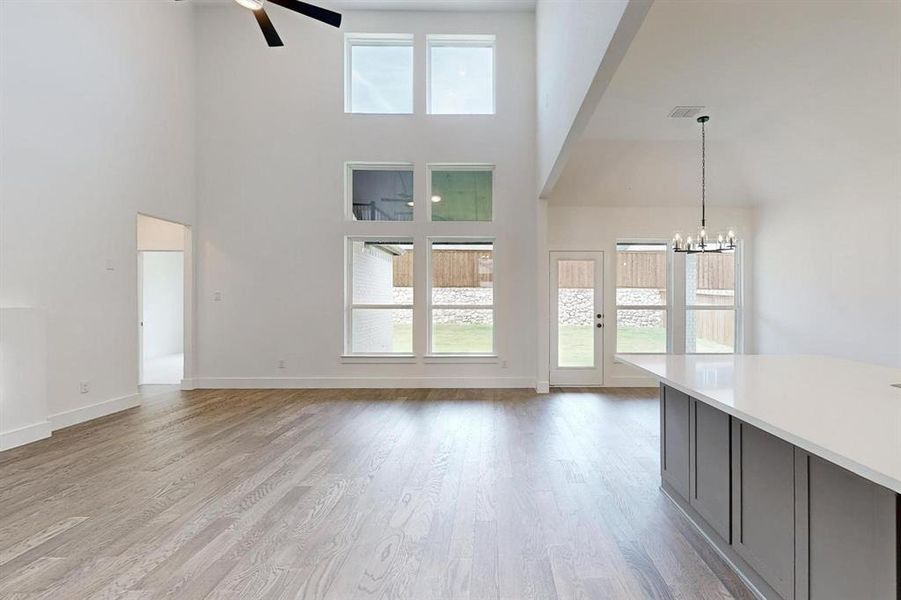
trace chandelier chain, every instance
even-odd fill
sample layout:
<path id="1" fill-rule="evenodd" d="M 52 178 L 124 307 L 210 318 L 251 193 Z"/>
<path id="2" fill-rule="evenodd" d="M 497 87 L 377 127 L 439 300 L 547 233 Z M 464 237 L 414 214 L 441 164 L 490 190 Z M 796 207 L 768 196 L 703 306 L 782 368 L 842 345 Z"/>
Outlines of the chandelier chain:
<path id="1" fill-rule="evenodd" d="M 701 155 L 702 177 L 702 218 L 701 220 L 702 228 L 706 227 L 706 128 L 706 124 L 703 120 L 701 123 L 702 135 L 702 151 Z"/>

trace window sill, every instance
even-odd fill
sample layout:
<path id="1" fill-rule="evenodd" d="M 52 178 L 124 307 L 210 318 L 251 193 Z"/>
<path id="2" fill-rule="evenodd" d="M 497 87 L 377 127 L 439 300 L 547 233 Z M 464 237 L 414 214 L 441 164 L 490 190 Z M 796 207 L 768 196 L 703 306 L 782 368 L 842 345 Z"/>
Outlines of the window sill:
<path id="1" fill-rule="evenodd" d="M 349 364 L 403 364 L 416 363 L 416 356 L 413 354 L 345 354 L 340 357 L 342 363 Z"/>
<path id="2" fill-rule="evenodd" d="M 429 363 L 484 364 L 490 364 L 497 363 L 499 358 L 497 354 L 428 354 L 424 356 L 424 362 Z"/>

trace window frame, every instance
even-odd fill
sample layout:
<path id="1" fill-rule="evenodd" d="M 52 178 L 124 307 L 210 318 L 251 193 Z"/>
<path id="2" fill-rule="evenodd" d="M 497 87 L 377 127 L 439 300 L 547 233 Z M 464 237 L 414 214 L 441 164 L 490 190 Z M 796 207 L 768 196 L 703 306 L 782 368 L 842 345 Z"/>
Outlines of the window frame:
<path id="1" fill-rule="evenodd" d="M 425 219 L 429 224 L 438 223 L 472 224 L 483 223 L 495 223 L 495 175 L 496 165 L 491 163 L 460 163 L 446 162 L 444 163 L 426 163 L 426 191 L 427 207 L 425 211 Z M 432 181 L 434 171 L 445 172 L 491 172 L 491 210 L 490 219 L 486 221 L 433 221 L 431 197 L 433 196 Z M 414 208 L 414 220 L 415 218 L 415 206 Z"/>
<path id="2" fill-rule="evenodd" d="M 496 115 L 497 103 L 497 42 L 495 34 L 427 34 L 426 39 L 426 114 L 432 116 L 457 116 L 468 117 L 489 116 Z M 433 47 L 491 48 L 492 54 L 491 111 L 483 113 L 437 113 L 432 110 L 432 51 Z"/>
<path id="3" fill-rule="evenodd" d="M 416 182 L 415 166 L 413 162 L 382 162 L 349 161 L 345 163 L 344 182 L 344 220 L 355 223 L 380 223 L 407 224 L 417 221 L 416 196 L 415 188 Z M 353 173 L 358 170 L 363 171 L 404 171 L 412 174 L 413 182 L 413 219 L 409 221 L 390 221 L 359 220 L 354 218 L 353 207 Z"/>
<path id="4" fill-rule="evenodd" d="M 425 358 L 481 358 L 494 359 L 498 357 L 497 312 L 497 289 L 496 266 L 497 239 L 493 236 L 426 236 L 427 251 L 426 290 L 426 314 L 427 322 L 426 349 Z M 433 245 L 444 243 L 492 244 L 492 305 L 465 304 L 451 305 L 433 303 Z M 433 347 L 433 313 L 435 309 L 439 310 L 446 309 L 453 310 L 458 309 L 491 310 L 492 318 L 492 348 L 490 352 L 434 352 Z"/>
<path id="5" fill-rule="evenodd" d="M 345 266 L 345 286 L 344 351 L 342 356 L 348 358 L 415 358 L 415 306 L 416 302 L 415 281 L 413 288 L 414 292 L 413 303 L 407 304 L 372 304 L 368 303 L 358 304 L 354 302 L 353 293 L 354 277 L 353 266 L 353 242 L 395 242 L 412 245 L 415 258 L 416 244 L 413 235 L 347 235 L 344 236 Z M 411 315 L 411 332 L 412 340 L 410 352 L 354 352 L 353 347 L 353 312 L 360 309 L 391 310 L 409 310 Z"/>
<path id="6" fill-rule="evenodd" d="M 739 354 L 742 347 L 741 288 L 742 275 L 741 246 L 739 242 L 732 252 L 734 263 L 734 288 L 733 303 L 729 305 L 689 305 L 685 292 L 685 284 L 688 272 L 687 261 L 688 253 L 682 261 L 682 301 L 681 306 L 682 354 L 692 355 L 726 356 Z M 687 329 L 689 311 L 711 311 L 733 311 L 733 327 L 734 331 L 733 348 L 731 353 L 721 352 L 688 352 L 687 348 L 688 344 Z"/>
<path id="7" fill-rule="evenodd" d="M 345 114 L 362 115 L 403 116 L 416 114 L 416 55 L 414 39 L 414 34 L 410 33 L 346 33 L 344 37 L 344 110 Z M 411 70 L 411 107 L 409 112 L 353 112 L 352 83 L 352 50 L 354 46 L 410 47 L 412 51 Z"/>
<path id="8" fill-rule="evenodd" d="M 614 302 L 613 326 L 614 334 L 614 355 L 621 353 L 618 347 L 619 336 L 618 321 L 618 314 L 620 310 L 652 310 L 663 311 L 666 324 L 665 329 L 666 339 L 664 352 L 632 352 L 628 354 L 657 355 L 669 354 L 673 352 L 674 344 L 674 324 L 673 320 L 675 293 L 674 295 L 675 280 L 673 252 L 669 241 L 658 239 L 625 238 L 616 240 L 613 255 L 617 262 L 616 268 L 612 269 Z M 620 305 L 617 300 L 618 285 L 616 283 L 618 268 L 619 245 L 662 245 L 666 256 L 666 305 Z"/>

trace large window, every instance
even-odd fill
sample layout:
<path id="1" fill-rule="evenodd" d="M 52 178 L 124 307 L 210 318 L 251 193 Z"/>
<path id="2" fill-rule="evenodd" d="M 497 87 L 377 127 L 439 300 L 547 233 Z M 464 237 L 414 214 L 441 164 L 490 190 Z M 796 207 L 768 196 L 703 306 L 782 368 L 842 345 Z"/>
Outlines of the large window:
<path id="1" fill-rule="evenodd" d="M 412 221 L 414 212 L 413 189 L 413 165 L 352 164 L 348 165 L 348 194 L 350 203 L 348 214 L 353 221 Z"/>
<path id="2" fill-rule="evenodd" d="M 493 241 L 444 241 L 432 240 L 429 266 L 431 275 L 430 304 L 430 350 L 432 354 L 494 354 L 494 282 Z"/>
<path id="3" fill-rule="evenodd" d="M 428 114 L 495 114 L 494 49 L 495 39 L 493 35 L 466 36 L 438 35 L 429 35 L 428 40 Z"/>
<path id="4" fill-rule="evenodd" d="M 667 327 L 668 299 L 668 249 L 665 243 L 618 243 L 616 256 L 616 352 L 621 353 L 666 353 L 669 346 Z"/>
<path id="5" fill-rule="evenodd" d="M 348 286 L 347 295 L 349 299 L 346 350 L 349 354 L 409 354 L 413 352 L 412 335 L 413 289 L 413 245 L 410 239 L 369 239 L 349 238 L 347 242 L 348 264 Z"/>
<path id="6" fill-rule="evenodd" d="M 432 221 L 492 221 L 493 181 L 493 167 L 485 165 L 430 165 L 430 204 Z"/>
<path id="7" fill-rule="evenodd" d="M 721 253 L 687 255 L 685 259 L 685 353 L 731 353 L 735 351 L 736 325 L 736 264 L 734 251 Z"/>
<path id="8" fill-rule="evenodd" d="M 379 114 L 413 114 L 413 35 L 351 34 L 346 37 L 345 48 L 345 112 Z"/>

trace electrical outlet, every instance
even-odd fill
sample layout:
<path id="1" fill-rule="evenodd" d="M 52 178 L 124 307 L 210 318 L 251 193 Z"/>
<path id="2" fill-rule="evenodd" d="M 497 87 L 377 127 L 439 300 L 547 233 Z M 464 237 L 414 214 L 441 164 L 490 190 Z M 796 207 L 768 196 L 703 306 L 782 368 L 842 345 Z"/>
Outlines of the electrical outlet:
<path id="1" fill-rule="evenodd" d="M 508 366 L 507 360 L 502 360 L 501 363 L 501 368 L 505 369 L 509 367 Z"/>
<path id="2" fill-rule="evenodd" d="M 278 363 L 278 368 L 281 369 L 285 369 L 286 367 L 286 361 L 284 360 L 279 360 Z"/>
<path id="3" fill-rule="evenodd" d="M 216 302 L 222 301 L 222 292 L 220 291 L 215 291 L 213 296 L 213 300 Z"/>
<path id="4" fill-rule="evenodd" d="M 85 394 L 89 392 L 90 390 L 90 383 L 86 381 L 84 381 L 79 383 L 79 390 L 81 394 Z"/>

